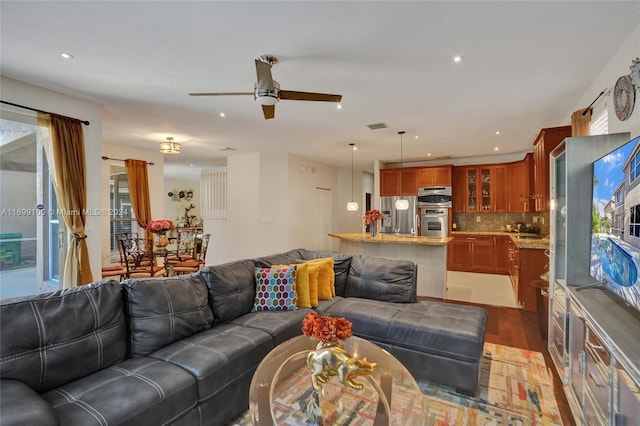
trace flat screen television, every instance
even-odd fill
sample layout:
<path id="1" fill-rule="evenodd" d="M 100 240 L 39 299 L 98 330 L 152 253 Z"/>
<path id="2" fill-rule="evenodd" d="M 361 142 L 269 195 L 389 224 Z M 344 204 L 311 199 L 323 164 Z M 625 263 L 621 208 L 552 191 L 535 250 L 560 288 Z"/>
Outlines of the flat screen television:
<path id="1" fill-rule="evenodd" d="M 599 283 L 618 296 L 629 306 L 640 312 L 640 135 L 597 160 L 593 164 L 593 186 L 592 231 L 590 258 L 590 273 Z"/>

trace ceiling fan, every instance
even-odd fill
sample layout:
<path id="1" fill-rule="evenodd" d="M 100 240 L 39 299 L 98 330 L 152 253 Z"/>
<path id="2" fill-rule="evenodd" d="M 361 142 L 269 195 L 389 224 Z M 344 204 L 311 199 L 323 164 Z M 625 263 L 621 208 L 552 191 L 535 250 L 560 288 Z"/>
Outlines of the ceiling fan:
<path id="1" fill-rule="evenodd" d="M 339 95 L 285 90 L 280 89 L 280 84 L 272 78 L 271 71 L 272 66 L 277 62 L 277 58 L 269 55 L 263 55 L 255 60 L 257 76 L 257 81 L 254 86 L 254 92 L 233 92 L 211 93 L 189 93 L 190 96 L 224 96 L 247 95 L 253 95 L 255 100 L 262 106 L 263 112 L 265 119 L 272 119 L 275 115 L 275 104 L 280 100 L 295 100 L 310 101 L 333 102 L 340 102 L 343 96 Z"/>

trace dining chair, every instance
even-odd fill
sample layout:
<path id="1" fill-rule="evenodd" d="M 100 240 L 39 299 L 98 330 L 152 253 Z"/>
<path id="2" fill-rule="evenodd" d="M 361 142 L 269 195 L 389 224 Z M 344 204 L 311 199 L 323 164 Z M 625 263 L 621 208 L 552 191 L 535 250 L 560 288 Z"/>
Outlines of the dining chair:
<path id="1" fill-rule="evenodd" d="M 159 277 L 165 275 L 165 268 L 162 266 L 158 266 L 153 248 L 153 240 L 144 238 L 132 238 L 128 239 L 120 239 L 120 243 L 125 260 L 126 278 Z"/>
<path id="2" fill-rule="evenodd" d="M 179 229 L 177 233 L 177 237 L 170 239 L 175 241 L 176 247 L 175 251 L 167 255 L 165 261 L 167 264 L 172 266 L 180 262 L 181 262 L 193 259 L 194 243 L 195 245 L 196 234 L 195 230 L 191 229 L 187 230 Z"/>
<path id="3" fill-rule="evenodd" d="M 173 264 L 172 267 L 174 273 L 178 275 L 186 274 L 196 272 L 205 266 L 206 254 L 211 234 L 204 234 L 201 238 L 195 237 L 192 259 L 187 260 Z"/>

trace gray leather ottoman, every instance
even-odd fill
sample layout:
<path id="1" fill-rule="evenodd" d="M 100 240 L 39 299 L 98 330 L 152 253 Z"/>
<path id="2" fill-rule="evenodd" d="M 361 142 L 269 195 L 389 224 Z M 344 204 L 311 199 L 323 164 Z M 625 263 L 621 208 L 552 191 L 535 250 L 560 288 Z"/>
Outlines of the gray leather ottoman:
<path id="1" fill-rule="evenodd" d="M 330 306 L 323 312 L 335 316 L 343 316 L 353 323 L 353 333 L 385 348 L 404 364 L 416 379 L 423 379 L 454 387 L 460 392 L 473 395 L 478 388 L 480 369 L 480 363 L 483 353 L 487 315 L 486 310 L 477 307 L 440 302 L 424 301 L 416 303 L 391 303 L 359 298 L 343 298 Z"/>

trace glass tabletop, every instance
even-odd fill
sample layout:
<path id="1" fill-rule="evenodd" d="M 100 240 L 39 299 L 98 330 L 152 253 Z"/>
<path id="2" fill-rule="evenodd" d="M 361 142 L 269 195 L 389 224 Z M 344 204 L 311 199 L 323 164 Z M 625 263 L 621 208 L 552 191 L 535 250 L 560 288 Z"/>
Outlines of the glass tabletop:
<path id="1" fill-rule="evenodd" d="M 377 364 L 372 375 L 355 375 L 354 381 L 364 386 L 360 390 L 345 386 L 334 375 L 317 393 L 312 386 L 311 371 L 307 364 L 307 355 L 316 349 L 317 340 L 303 335 L 291 339 L 274 348 L 262 361 L 255 372 L 250 389 L 250 412 L 254 425 L 377 425 L 424 425 L 426 417 L 426 401 L 415 380 L 403 365 L 394 357 L 382 348 L 363 339 L 353 336 L 344 341 L 344 349 L 357 359 L 366 359 Z"/>

